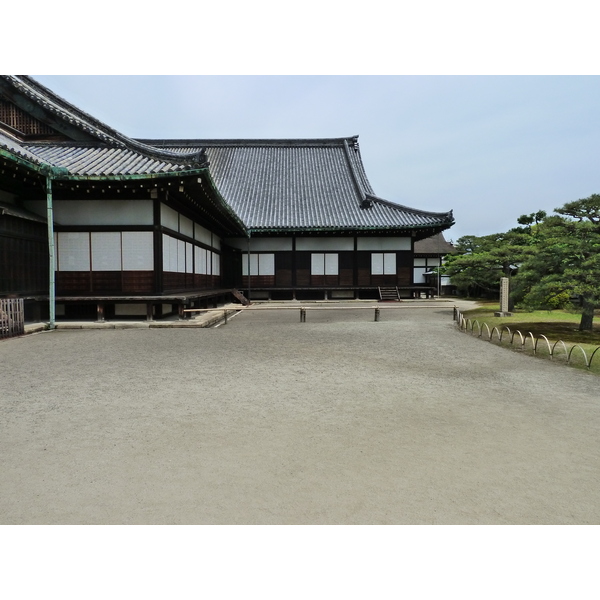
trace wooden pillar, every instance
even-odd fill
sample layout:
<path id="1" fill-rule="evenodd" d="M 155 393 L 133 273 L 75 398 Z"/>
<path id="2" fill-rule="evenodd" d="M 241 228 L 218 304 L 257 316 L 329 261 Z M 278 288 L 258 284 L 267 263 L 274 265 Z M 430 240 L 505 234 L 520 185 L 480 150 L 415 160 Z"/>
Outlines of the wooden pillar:
<path id="1" fill-rule="evenodd" d="M 354 235 L 354 241 L 353 264 L 353 284 L 355 287 L 358 286 L 358 237 Z M 355 296 L 356 300 L 358 296 L 356 291 Z"/>
<path id="2" fill-rule="evenodd" d="M 292 275 L 291 284 L 294 289 L 293 294 L 293 299 L 296 299 L 295 289 L 297 285 L 297 281 L 296 272 L 297 268 L 296 251 L 296 237 L 294 234 L 292 237 L 292 262 L 291 267 Z"/>
<path id="3" fill-rule="evenodd" d="M 153 222 L 154 220 L 153 235 L 154 265 L 154 293 L 163 293 L 163 243 L 161 221 L 160 199 L 153 199 Z"/>

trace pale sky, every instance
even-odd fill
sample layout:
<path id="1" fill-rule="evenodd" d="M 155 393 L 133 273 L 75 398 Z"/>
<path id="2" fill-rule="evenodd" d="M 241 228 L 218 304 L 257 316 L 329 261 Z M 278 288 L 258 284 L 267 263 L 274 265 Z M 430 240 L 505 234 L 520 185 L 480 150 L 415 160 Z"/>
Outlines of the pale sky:
<path id="1" fill-rule="evenodd" d="M 515 227 L 518 216 L 542 209 L 550 211 L 566 202 L 600 193 L 597 147 L 600 140 L 600 77 L 596 76 L 263 76 L 34 76 L 39 82 L 106 124 L 133 138 L 314 138 L 358 135 L 367 175 L 377 195 L 391 201 L 428 211 L 454 210 L 456 225 L 444 235 L 454 241 L 463 234 L 484 235 Z"/>

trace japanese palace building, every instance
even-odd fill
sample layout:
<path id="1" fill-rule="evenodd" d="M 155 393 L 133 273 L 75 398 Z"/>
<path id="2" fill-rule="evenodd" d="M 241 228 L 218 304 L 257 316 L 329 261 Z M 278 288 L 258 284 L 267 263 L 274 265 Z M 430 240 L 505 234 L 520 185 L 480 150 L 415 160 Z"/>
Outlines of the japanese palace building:
<path id="1" fill-rule="evenodd" d="M 45 318 L 49 299 L 54 297 L 57 315 L 101 317 L 144 313 L 149 319 L 188 306 L 227 300 L 235 287 L 255 299 L 378 298 L 378 287 L 394 286 L 406 297 L 427 286 L 425 273 L 440 262 L 438 257 L 415 256 L 415 243 L 439 234 L 453 225 L 452 212 L 434 213 L 403 206 L 377 197 L 367 179 L 356 138 L 271 140 L 137 140 L 122 135 L 67 102 L 27 76 L 0 76 L 0 295 L 25 297 L 31 318 Z"/>

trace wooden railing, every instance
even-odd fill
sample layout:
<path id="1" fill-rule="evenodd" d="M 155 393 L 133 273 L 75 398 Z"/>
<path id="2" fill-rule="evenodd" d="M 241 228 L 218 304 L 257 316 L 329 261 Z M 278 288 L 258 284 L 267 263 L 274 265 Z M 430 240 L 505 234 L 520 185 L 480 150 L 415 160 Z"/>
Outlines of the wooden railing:
<path id="1" fill-rule="evenodd" d="M 0 339 L 8 338 L 17 336 L 24 335 L 24 304 L 22 298 L 0 298 Z"/>

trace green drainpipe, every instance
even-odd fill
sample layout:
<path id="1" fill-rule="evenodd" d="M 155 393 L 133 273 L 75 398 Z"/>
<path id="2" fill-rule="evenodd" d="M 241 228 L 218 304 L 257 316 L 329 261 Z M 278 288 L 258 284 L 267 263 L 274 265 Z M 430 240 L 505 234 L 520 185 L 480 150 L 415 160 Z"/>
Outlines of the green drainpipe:
<path id="1" fill-rule="evenodd" d="M 48 243 L 49 251 L 49 327 L 51 330 L 55 329 L 55 282 L 56 262 L 55 245 L 53 223 L 53 206 L 52 183 L 52 178 L 50 174 L 46 174 L 47 210 Z"/>

